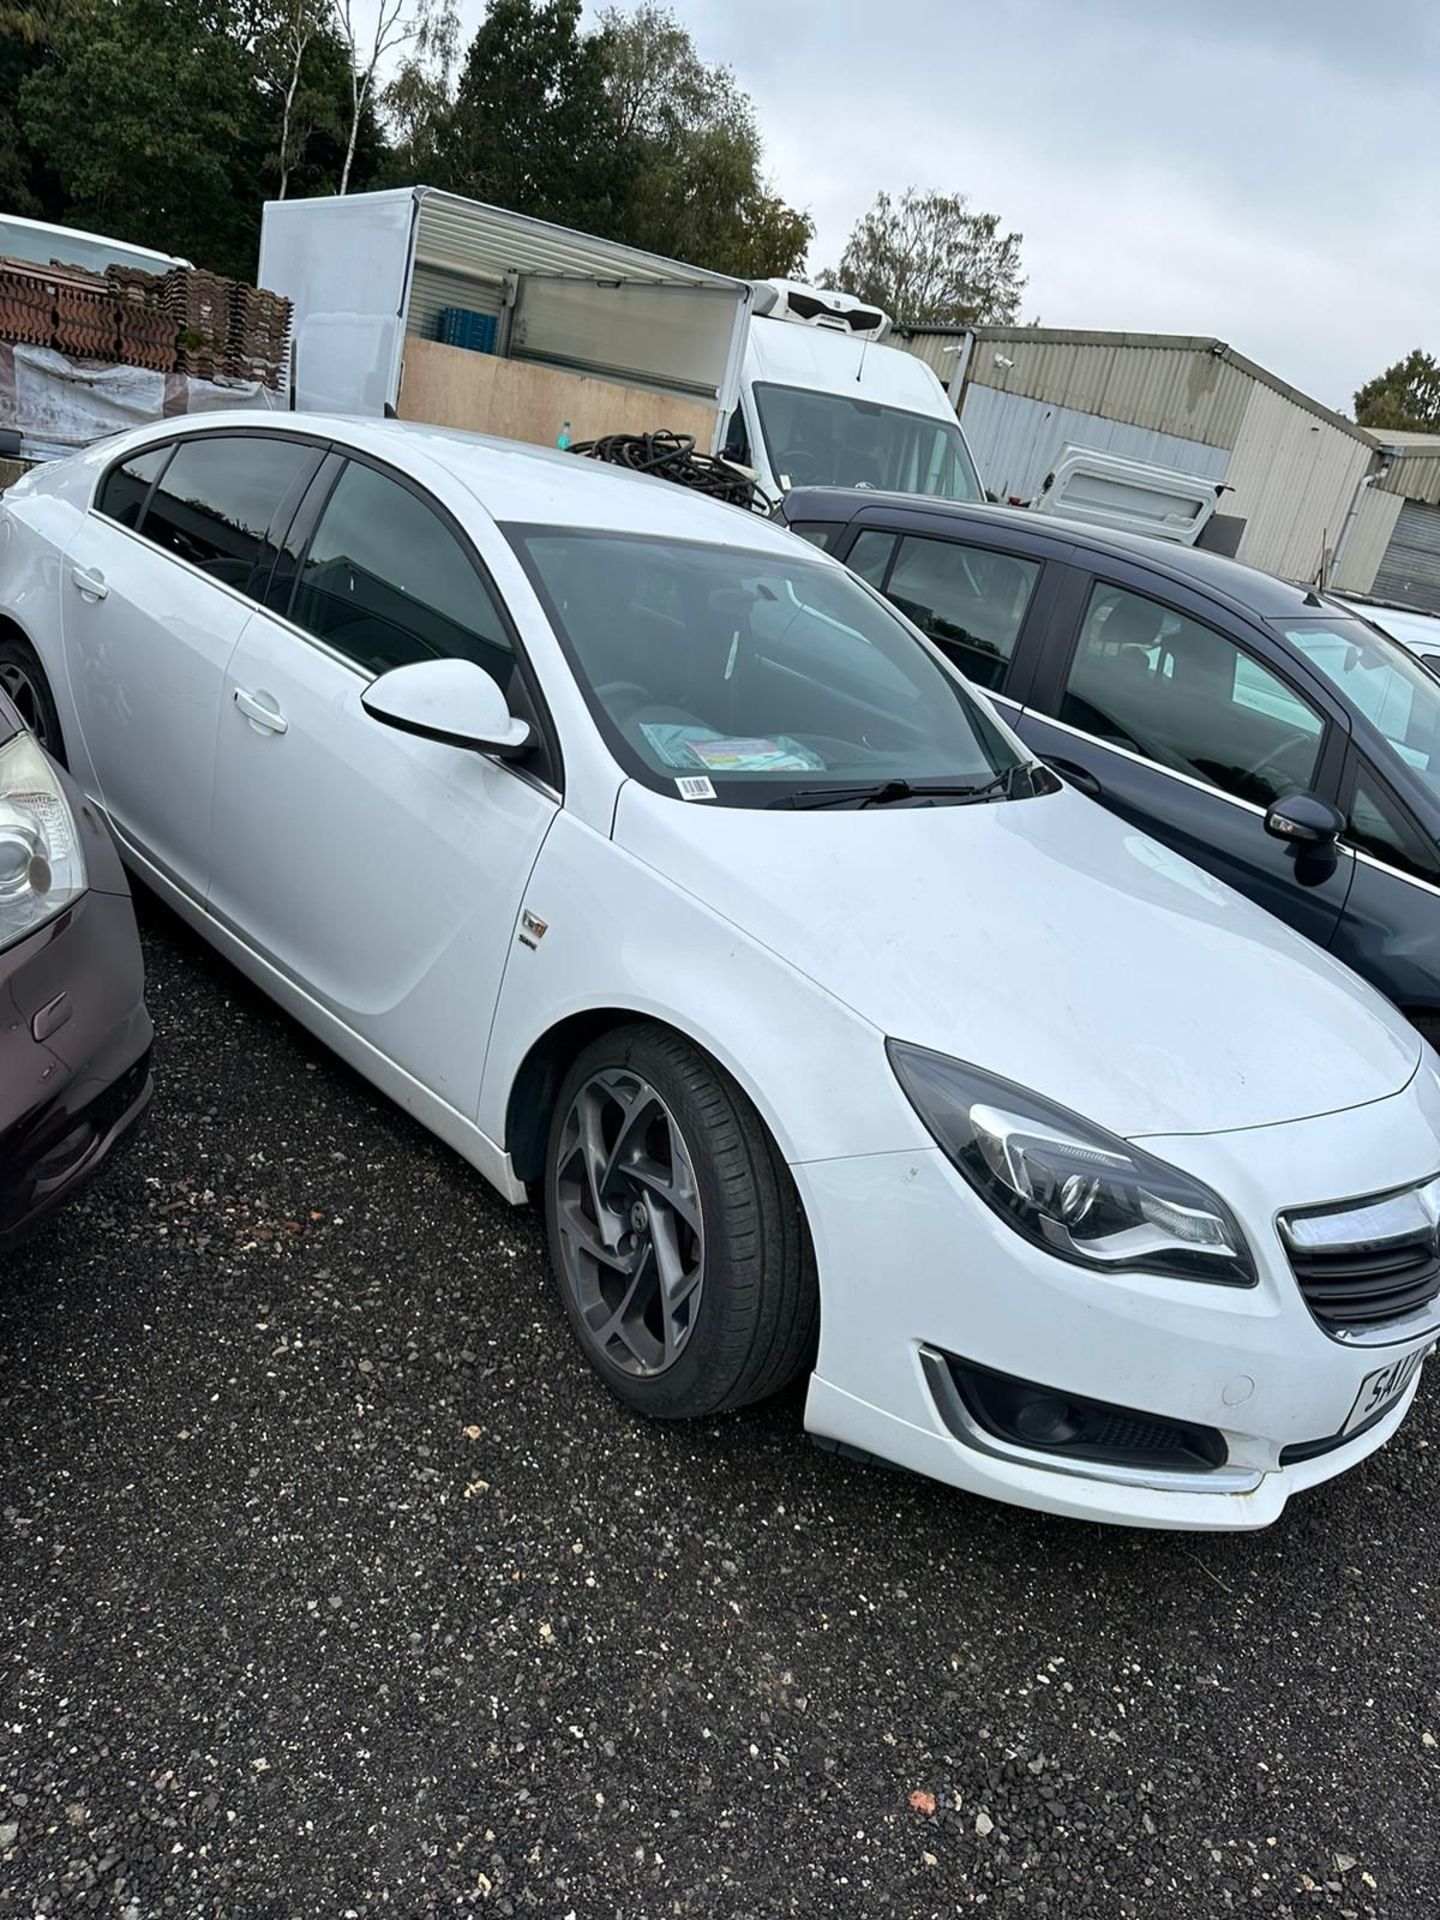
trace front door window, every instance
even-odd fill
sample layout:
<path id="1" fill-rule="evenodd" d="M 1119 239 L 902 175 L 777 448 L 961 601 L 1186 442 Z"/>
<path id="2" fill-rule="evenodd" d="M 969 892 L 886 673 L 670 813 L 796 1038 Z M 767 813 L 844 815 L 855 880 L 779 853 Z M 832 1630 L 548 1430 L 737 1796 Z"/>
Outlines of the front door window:
<path id="1" fill-rule="evenodd" d="M 1102 741 L 1129 749 L 1165 769 L 1181 773 L 1262 808 L 1314 785 L 1324 730 L 1323 716 L 1274 672 L 1226 635 L 1141 595 L 1100 580 L 1095 585 L 1065 687 L 1059 719 Z"/>

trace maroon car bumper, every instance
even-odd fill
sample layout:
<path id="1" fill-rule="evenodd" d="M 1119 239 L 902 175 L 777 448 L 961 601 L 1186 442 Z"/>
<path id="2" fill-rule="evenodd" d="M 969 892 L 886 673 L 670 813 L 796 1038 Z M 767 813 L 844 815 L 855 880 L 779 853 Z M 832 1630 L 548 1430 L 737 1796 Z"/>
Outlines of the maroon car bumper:
<path id="1" fill-rule="evenodd" d="M 103 826 L 71 789 L 93 887 L 71 909 L 0 956 L 0 1252 L 6 1251 L 104 1164 L 139 1121 L 151 1096 L 150 1051 L 153 1031 L 143 998 L 143 969 L 133 910 L 117 858 Z"/>

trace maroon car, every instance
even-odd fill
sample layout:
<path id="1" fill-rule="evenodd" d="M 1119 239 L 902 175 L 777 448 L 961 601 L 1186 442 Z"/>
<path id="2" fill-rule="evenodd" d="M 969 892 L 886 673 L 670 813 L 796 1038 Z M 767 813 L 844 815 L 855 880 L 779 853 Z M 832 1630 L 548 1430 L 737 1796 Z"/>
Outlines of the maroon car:
<path id="1" fill-rule="evenodd" d="M 6 1252 L 50 1209 L 76 1190 L 135 1126 L 151 1098 L 151 1025 L 143 997 L 143 965 L 126 878 L 105 824 L 24 725 L 15 704 L 0 689 L 0 1252 Z"/>

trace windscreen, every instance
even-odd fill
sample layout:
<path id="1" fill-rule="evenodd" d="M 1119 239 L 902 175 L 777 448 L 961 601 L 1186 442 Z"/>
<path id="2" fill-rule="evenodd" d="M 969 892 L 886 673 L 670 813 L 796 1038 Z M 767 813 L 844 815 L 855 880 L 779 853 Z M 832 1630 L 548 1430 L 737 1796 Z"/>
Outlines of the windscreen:
<path id="1" fill-rule="evenodd" d="M 754 398 L 772 469 L 788 487 L 815 485 L 870 488 L 963 501 L 982 498 L 982 490 L 957 423 L 911 412 L 859 397 L 760 383 L 754 388 Z"/>
<path id="2" fill-rule="evenodd" d="M 1440 682 L 1398 643 L 1377 635 L 1363 623 L 1339 616 L 1329 620 L 1285 626 L 1285 637 L 1379 730 L 1400 757 L 1440 791 Z"/>
<path id="3" fill-rule="evenodd" d="M 794 794 L 896 781 L 982 786 L 1031 761 L 965 685 L 887 605 L 840 567 L 814 559 L 797 540 L 793 555 L 658 538 L 549 528 L 505 529 L 537 588 L 603 734 L 625 771 L 661 792 L 743 806 L 764 805 Z"/>

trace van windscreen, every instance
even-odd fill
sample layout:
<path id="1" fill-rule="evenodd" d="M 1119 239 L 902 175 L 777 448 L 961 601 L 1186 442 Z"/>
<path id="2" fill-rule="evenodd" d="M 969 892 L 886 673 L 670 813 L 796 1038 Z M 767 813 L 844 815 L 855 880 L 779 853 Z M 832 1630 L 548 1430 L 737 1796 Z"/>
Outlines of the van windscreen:
<path id="1" fill-rule="evenodd" d="M 982 498 L 982 489 L 957 423 L 852 396 L 757 382 L 753 397 L 773 471 L 785 486 L 856 486 L 963 501 Z"/>

